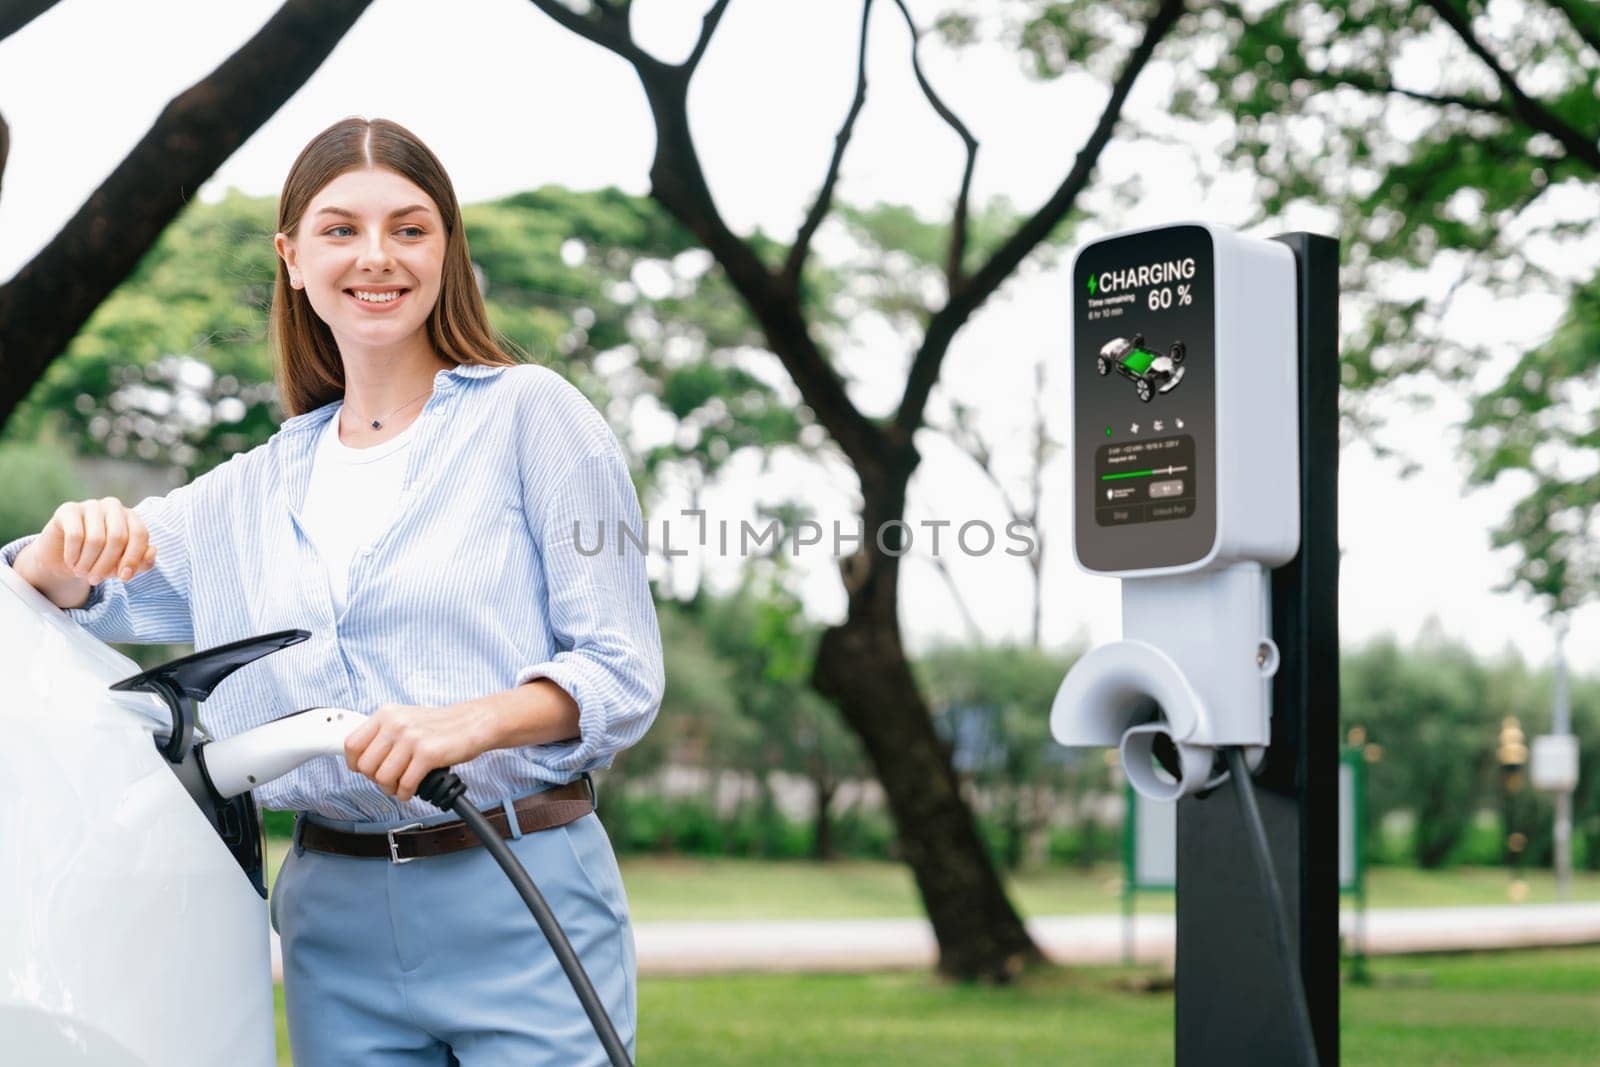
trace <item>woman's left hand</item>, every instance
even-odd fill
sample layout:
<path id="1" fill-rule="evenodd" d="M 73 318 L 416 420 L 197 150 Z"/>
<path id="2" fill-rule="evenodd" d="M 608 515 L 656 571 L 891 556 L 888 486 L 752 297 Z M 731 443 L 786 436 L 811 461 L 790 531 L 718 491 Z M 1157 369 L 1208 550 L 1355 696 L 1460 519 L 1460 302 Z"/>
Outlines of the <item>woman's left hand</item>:
<path id="1" fill-rule="evenodd" d="M 344 747 L 347 767 L 374 780 L 384 792 L 402 803 L 412 799 L 423 778 L 433 769 L 461 764 L 492 748 L 487 712 L 467 702 L 443 706 L 413 706 L 390 703 L 381 705 L 346 738 Z"/>

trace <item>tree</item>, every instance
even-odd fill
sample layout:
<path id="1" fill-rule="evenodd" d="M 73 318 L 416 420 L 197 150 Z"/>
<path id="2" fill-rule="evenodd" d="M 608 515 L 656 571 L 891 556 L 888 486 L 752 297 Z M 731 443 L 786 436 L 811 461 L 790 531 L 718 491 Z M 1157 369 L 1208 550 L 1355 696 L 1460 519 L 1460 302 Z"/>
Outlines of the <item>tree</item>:
<path id="1" fill-rule="evenodd" d="M 932 312 L 924 293 L 941 291 L 945 284 L 945 259 L 948 225 L 942 220 L 927 221 L 901 205 L 878 204 L 866 209 L 841 203 L 836 210 L 857 248 L 850 262 L 833 268 L 839 276 L 841 291 L 862 307 L 872 309 L 897 332 L 908 348 L 915 348 L 924 322 Z M 953 395 L 944 397 L 947 414 L 924 419 L 923 436 L 936 433 L 944 437 L 974 463 L 999 496 L 1009 529 L 1024 530 L 1033 547 L 1025 557 L 1032 581 L 1030 644 L 1041 647 L 1043 594 L 1044 533 L 1040 527 L 1045 467 L 1061 447 L 1046 431 L 1050 399 L 1045 388 L 1045 360 L 1034 363 L 1025 491 L 1015 495 L 996 467 L 998 442 L 987 441 L 979 430 L 976 410 Z M 984 249 L 993 248 L 1022 221 L 1008 201 L 999 199 L 970 214 L 973 246 Z M 983 638 L 943 552 L 932 551 L 933 538 L 924 557 L 945 582 L 966 625 L 969 640 L 980 643 Z M 1031 258 L 1037 266 L 1052 263 L 1071 232 L 1071 217 L 1042 242 Z"/>
<path id="2" fill-rule="evenodd" d="M 1491 673 L 1463 647 L 1442 641 L 1435 633 L 1405 651 L 1390 641 L 1380 641 L 1346 656 L 1341 671 L 1341 709 L 1347 723 L 1360 726 L 1384 754 L 1379 773 L 1370 776 L 1369 813 L 1374 827 L 1390 811 L 1409 811 L 1414 816 L 1413 861 L 1427 870 L 1448 864 L 1479 809 L 1494 799 L 1494 741 L 1502 716 L 1526 710 L 1489 702 Z M 1502 691 L 1494 695 L 1503 699 L 1511 695 Z"/>
<path id="3" fill-rule="evenodd" d="M 952 745 L 957 769 L 986 794 L 1000 835 L 999 852 L 1005 867 L 1013 872 L 1023 865 L 1028 843 L 1043 834 L 1063 795 L 1083 795 L 1075 779 L 1087 777 L 1103 783 L 1105 764 L 1052 743 L 1046 711 L 1075 656 L 1048 653 L 1029 645 L 990 646 L 943 646 L 920 656 L 915 666 L 944 733 Z"/>
<path id="4" fill-rule="evenodd" d="M 642 452 L 641 491 L 648 497 L 662 472 L 674 464 L 712 470 L 745 448 L 802 450 L 804 418 L 785 397 L 740 364 L 757 339 L 714 265 L 695 262 L 695 239 L 649 201 L 611 189 L 580 193 L 549 187 L 462 208 L 474 260 L 496 330 L 538 360 L 554 362 L 600 406 L 626 440 L 632 409 L 651 402 L 679 424 L 674 442 Z M 191 478 L 269 438 L 283 418 L 273 383 L 266 320 L 275 260 L 271 245 L 275 203 L 229 191 L 218 203 L 194 203 L 165 231 L 127 279 L 104 301 L 7 421 L 4 438 L 25 443 L 50 432 L 86 453 L 179 467 Z"/>
<path id="5" fill-rule="evenodd" d="M 728 662 L 737 664 L 734 687 L 738 703 L 754 729 L 739 764 L 756 772 L 764 804 L 773 806 L 769 776 L 779 770 L 804 775 L 813 793 L 813 856 L 820 861 L 833 858 L 833 805 L 842 784 L 866 773 L 859 743 L 841 721 L 836 710 L 807 685 L 819 635 L 817 627 L 806 620 L 800 600 L 782 584 L 783 559 L 776 554 L 771 562 L 754 561 L 746 567 L 742 585 L 729 596 L 697 595 L 687 606 L 699 620 L 713 645 Z"/>
<path id="6" fill-rule="evenodd" d="M 1595 239 L 1600 184 L 1600 9 L 1582 0 L 1528 0 L 1493 6 L 1474 0 L 1431 0 L 1422 4 L 1360 0 L 1294 1 L 1261 5 L 1219 4 L 1193 39 L 1218 61 L 1196 69 L 1180 99 L 1191 115 L 1233 114 L 1236 124 L 1229 154 L 1256 171 L 1264 218 L 1305 204 L 1334 209 L 1344 247 L 1346 312 L 1356 311 L 1358 324 L 1343 348 L 1350 426 L 1373 437 L 1377 421 L 1359 395 L 1393 383 L 1409 382 L 1424 399 L 1444 388 L 1476 389 L 1495 349 L 1451 329 L 1448 317 L 1462 303 L 1535 292 L 1561 294 L 1568 311 L 1550 339 L 1512 362 L 1475 400 L 1464 428 L 1472 484 L 1516 483 L 1524 493 L 1493 538 L 1518 554 L 1509 584 L 1529 591 L 1554 614 L 1565 613 L 1600 590 L 1600 560 L 1594 553 L 1600 423 L 1586 385 L 1600 359 L 1600 277 L 1583 249 Z"/>
<path id="7" fill-rule="evenodd" d="M 1583 679 L 1573 690 L 1574 729 L 1580 740 L 1580 778 L 1573 799 L 1574 836 L 1583 841 L 1585 866 L 1590 870 L 1600 871 L 1600 769 L 1600 717 L 1600 686 L 1594 679 Z"/>
<path id="8" fill-rule="evenodd" d="M 1421 405 L 1454 388 L 1477 395 L 1463 427 L 1471 485 L 1505 482 L 1522 488 L 1521 498 L 1492 538 L 1518 555 L 1510 580 L 1560 615 L 1600 590 L 1600 560 L 1593 552 L 1600 423 L 1585 386 L 1600 353 L 1600 277 L 1583 249 L 1592 245 L 1600 209 L 1600 9 L 1582 0 L 1427 0 L 1276 0 L 1264 3 L 1223 1 L 1200 10 L 1181 41 L 1190 61 L 1178 66 L 1167 118 L 1189 118 L 1196 126 L 1145 130 L 1152 137 L 1187 139 L 1220 120 L 1229 126 L 1221 157 L 1253 178 L 1260 221 L 1298 210 L 1314 211 L 1342 242 L 1344 416 L 1347 431 L 1413 468 L 1386 440 L 1380 406 L 1405 390 Z M 1043 0 L 1011 0 L 992 21 L 1038 76 L 1051 79 L 1101 51 L 1119 13 L 1114 6 Z M 1530 293 L 1560 294 L 1569 311 L 1550 338 L 1500 370 L 1492 346 L 1450 324 L 1463 306 Z M 952 16 L 946 23 L 957 40 L 975 38 L 978 20 Z M 1200 180 L 1216 180 L 1223 168 L 1193 151 Z M 1481 374 L 1495 366 L 1495 383 L 1483 387 Z"/>
<path id="9" fill-rule="evenodd" d="M 1007 896 L 984 849 L 901 643 L 898 614 L 899 541 L 894 522 L 903 522 L 907 485 L 919 459 L 914 440 L 952 339 L 973 314 L 1077 205 L 1135 82 L 1182 12 L 1182 0 L 1163 0 L 1153 11 L 1113 82 L 1096 126 L 1051 197 L 990 248 L 975 248 L 969 223 L 969 191 L 978 142 L 927 80 L 918 58 L 919 33 L 903 0 L 893 3 L 913 34 L 912 65 L 928 103 L 964 142 L 967 156 L 951 216 L 945 258 L 943 303 L 919 315 L 922 334 L 909 364 L 906 386 L 895 414 L 885 421 L 867 417 L 853 403 L 806 313 L 807 269 L 813 236 L 830 212 L 842 162 L 867 92 L 865 47 L 874 3 L 863 0 L 855 92 L 815 199 L 785 254 L 765 257 L 756 243 L 734 232 L 723 218 L 707 184 L 688 117 L 688 87 L 727 7 L 727 0 L 714 0 L 688 57 L 674 64 L 647 53 L 634 39 L 626 0 L 594 0 L 581 11 L 554 0 L 533 0 L 535 6 L 570 31 L 626 60 L 639 76 L 658 134 L 650 173 L 651 195 L 696 235 L 724 270 L 800 393 L 859 478 L 866 543 L 846 567 L 847 619 L 823 634 L 813 674 L 814 686 L 837 704 L 869 754 L 890 802 L 902 853 L 911 867 L 939 944 L 943 974 L 1003 981 L 1040 956 Z"/>
<path id="10" fill-rule="evenodd" d="M 994 447 L 978 432 L 973 411 L 967 405 L 951 401 L 952 425 L 944 430 L 954 444 L 975 463 L 1000 497 L 1009 520 L 1008 527 L 1026 530 L 1032 547 L 1026 557 L 1031 579 L 1031 610 L 1029 645 L 1036 650 L 1042 649 L 1044 535 L 1040 523 L 1045 482 L 1045 469 L 1050 459 L 1062 448 L 1047 432 L 1045 366 L 1042 360 L 1035 366 L 1026 496 L 1019 499 L 1014 497 L 996 469 Z M 942 559 L 934 557 L 933 562 L 949 586 L 972 632 L 977 632 L 970 613 L 962 601 L 952 573 Z"/>
<path id="11" fill-rule="evenodd" d="M 0 288 L 0 422 L 6 419 L 95 310 L 131 272 L 165 228 L 194 197 L 202 183 L 309 78 L 367 6 L 370 0 L 288 0 L 261 30 L 205 78 L 171 101 L 144 137 L 47 246 Z M 0 40 L 54 4 L 24 0 L 0 7 Z M 9 135 L 0 119 L 0 171 L 10 150 Z"/>

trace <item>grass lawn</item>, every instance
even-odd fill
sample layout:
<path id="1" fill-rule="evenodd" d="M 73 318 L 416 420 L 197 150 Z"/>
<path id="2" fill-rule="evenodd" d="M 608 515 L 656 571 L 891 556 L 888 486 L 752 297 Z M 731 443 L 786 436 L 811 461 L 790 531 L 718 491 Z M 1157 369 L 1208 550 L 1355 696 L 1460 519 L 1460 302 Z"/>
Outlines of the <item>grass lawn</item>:
<path id="1" fill-rule="evenodd" d="M 909 870 L 900 864 L 850 861 L 822 865 L 801 861 L 641 857 L 622 861 L 624 878 L 634 921 L 697 920 L 724 918 L 873 918 L 918 916 L 922 913 Z M 1369 872 L 1369 906 L 1378 908 L 1510 904 L 1508 873 L 1496 868 L 1458 868 L 1432 873 L 1409 868 L 1379 867 Z M 1029 916 L 1115 912 L 1119 907 L 1120 868 L 1104 866 L 1087 872 L 1063 867 L 1011 878 L 1014 902 Z M 1553 874 L 1540 870 L 1529 875 L 1526 903 L 1555 901 Z M 1577 872 L 1574 882 L 1574 900 L 1600 900 L 1600 872 Z M 1142 912 L 1172 911 L 1172 893 L 1141 893 L 1137 907 Z M 269 884 L 288 842 L 268 839 Z"/>
<path id="2" fill-rule="evenodd" d="M 1043 971 L 1010 990 L 952 986 L 920 973 L 643 980 L 640 987 L 641 1061 L 654 1067 L 767 1064 L 836 1065 L 887 1062 L 932 1067 L 1051 1063 L 1121 1066 L 1171 1063 L 1172 993 L 1131 991 L 1130 978 L 1145 972 L 1110 967 Z M 1451 1064 L 1455 1067 L 1590 1067 L 1600 1060 L 1600 947 L 1511 953 L 1380 959 L 1373 963 L 1374 985 L 1343 989 L 1343 1065 Z M 282 1023 L 280 991 L 279 1064 L 290 1064 Z"/>

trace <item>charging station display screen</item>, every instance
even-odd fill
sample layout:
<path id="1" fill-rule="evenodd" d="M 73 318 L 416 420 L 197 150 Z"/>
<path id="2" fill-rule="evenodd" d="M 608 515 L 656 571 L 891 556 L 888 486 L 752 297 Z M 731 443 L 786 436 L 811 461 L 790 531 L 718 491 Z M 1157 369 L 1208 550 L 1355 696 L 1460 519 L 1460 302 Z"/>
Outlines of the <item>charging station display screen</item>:
<path id="1" fill-rule="evenodd" d="M 1099 571 L 1125 571 L 1179 566 L 1205 558 L 1216 536 L 1215 461 L 1215 260 L 1211 235 L 1201 226 L 1176 226 L 1106 239 L 1085 248 L 1075 262 L 1073 281 L 1073 352 L 1076 532 L 1077 555 L 1086 568 Z"/>

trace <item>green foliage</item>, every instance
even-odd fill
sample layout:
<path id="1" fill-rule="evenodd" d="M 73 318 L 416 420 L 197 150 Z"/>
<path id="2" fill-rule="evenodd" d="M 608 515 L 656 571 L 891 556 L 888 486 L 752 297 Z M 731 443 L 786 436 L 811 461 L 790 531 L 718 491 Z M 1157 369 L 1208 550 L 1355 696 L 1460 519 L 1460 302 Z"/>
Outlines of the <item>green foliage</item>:
<path id="1" fill-rule="evenodd" d="M 195 474 L 266 437 L 275 425 L 268 355 L 265 340 L 266 307 L 270 300 L 274 255 L 270 243 L 274 213 L 270 202 L 231 193 L 218 203 L 192 205 L 162 236 L 131 275 L 98 309 L 9 420 L 4 431 L 7 440 L 33 440 L 49 425 L 86 455 L 122 456 L 178 465 Z M 198 372 L 184 363 L 196 359 L 206 364 Z"/>
<path id="2" fill-rule="evenodd" d="M 1195 118 L 1231 113 L 1236 123 L 1229 154 L 1255 173 L 1262 219 L 1305 205 L 1332 211 L 1344 249 L 1345 316 L 1356 326 L 1344 343 L 1344 382 L 1356 392 L 1405 380 L 1424 403 L 1441 387 L 1480 388 L 1480 372 L 1494 351 L 1477 338 L 1453 334 L 1446 320 L 1457 301 L 1550 292 L 1570 299 L 1566 321 L 1550 340 L 1530 351 L 1482 394 L 1465 429 L 1474 482 L 1487 483 L 1512 473 L 1527 492 L 1493 536 L 1518 554 L 1510 584 L 1525 588 L 1559 614 L 1600 590 L 1586 502 L 1600 458 L 1591 396 L 1600 347 L 1593 344 L 1597 283 L 1570 270 L 1594 238 L 1600 176 L 1591 153 L 1600 129 L 1600 76 L 1592 5 L 1577 4 L 1452 5 L 1529 100 L 1517 105 L 1495 74 L 1428 5 L 1375 4 L 1367 0 L 1285 1 L 1257 6 L 1223 5 L 1199 18 L 1192 44 L 1197 63 L 1184 79 Z M 1371 405 L 1358 397 L 1346 406 L 1356 427 L 1372 432 L 1379 425 Z M 1565 132 L 1589 148 L 1590 158 L 1561 139 Z"/>
<path id="3" fill-rule="evenodd" d="M 1215 130 L 1225 129 L 1224 164 L 1191 152 L 1202 184 L 1242 171 L 1254 183 L 1255 223 L 1307 212 L 1342 241 L 1343 402 L 1347 428 L 1412 472 L 1415 466 L 1387 441 L 1379 396 L 1427 405 L 1443 390 L 1484 391 L 1465 429 L 1476 483 L 1511 475 L 1525 494 L 1494 537 L 1517 554 L 1511 579 L 1559 615 L 1600 590 L 1590 513 L 1600 456 L 1594 397 L 1599 354 L 1595 309 L 1600 278 L 1591 277 L 1600 181 L 1594 148 L 1600 136 L 1600 16 L 1591 2 L 1516 0 L 1494 5 L 1453 1 L 1444 6 L 1466 20 L 1471 33 L 1525 97 L 1520 101 L 1431 5 L 1349 0 L 1278 0 L 1246 4 L 1231 1 L 1195 6 L 1160 52 L 1172 74 L 1158 136 L 1211 144 Z M 937 24 L 955 47 L 991 39 L 1012 46 L 1031 75 L 1049 80 L 1085 70 L 1106 77 L 1151 9 L 1147 2 L 1009 0 L 981 17 L 959 8 Z M 1502 375 L 1491 345 L 1449 322 L 1461 305 L 1549 292 L 1571 301 L 1564 324 Z"/>
<path id="4" fill-rule="evenodd" d="M 1085 70 L 1107 83 L 1113 79 L 1126 52 L 1156 7 L 1141 0 L 1001 0 L 979 15 L 970 7 L 953 10 L 937 19 L 933 27 L 951 47 L 964 47 L 988 40 L 1017 56 L 1022 69 L 1031 77 L 1047 81 Z"/>
<path id="5" fill-rule="evenodd" d="M 673 758 L 698 766 L 725 767 L 750 745 L 756 729 L 745 715 L 738 697 L 733 666 L 720 655 L 697 624 L 678 604 L 669 601 L 658 604 L 657 611 L 662 637 L 664 661 L 669 665 L 661 709 L 655 724 L 638 743 L 617 758 L 615 774 L 636 778 L 652 774 Z"/>
<path id="6" fill-rule="evenodd" d="M 1600 416 L 1593 401 L 1600 364 L 1600 274 L 1574 290 L 1566 316 L 1547 344 L 1522 356 L 1500 383 L 1477 399 L 1466 428 L 1475 481 L 1488 484 L 1507 477 L 1528 488 L 1493 537 L 1494 546 L 1520 549 L 1508 585 L 1526 588 L 1558 614 L 1573 610 L 1600 588 L 1600 554 L 1596 548 L 1595 508 L 1600 502 Z"/>
<path id="7" fill-rule="evenodd" d="M 619 854 L 672 854 L 702 856 L 732 856 L 778 860 L 815 858 L 817 821 L 791 819 L 771 805 L 747 804 L 723 815 L 705 796 L 667 799 L 639 789 L 625 791 L 608 789 L 599 813 Z M 835 816 L 830 825 L 831 858 L 890 860 L 893 855 L 893 830 L 886 812 L 865 812 L 856 805 Z"/>
<path id="8" fill-rule="evenodd" d="M 1464 648 L 1441 643 L 1421 646 L 1403 653 L 1392 641 L 1382 641 L 1346 658 L 1340 680 L 1345 721 L 1362 726 L 1370 742 L 1381 746 L 1384 762 L 1369 775 L 1368 812 L 1375 824 L 1389 811 L 1404 808 L 1415 814 L 1414 862 L 1425 869 L 1445 864 L 1467 830 L 1477 808 L 1489 798 L 1492 785 L 1493 750 L 1501 714 L 1511 710 L 1492 707 L 1485 701 L 1487 672 Z"/>
<path id="9" fill-rule="evenodd" d="M 658 720 L 640 743 L 618 757 L 610 778 L 630 800 L 609 802 L 608 827 L 637 848 L 657 847 L 715 854 L 788 855 L 799 842 L 826 858 L 841 840 L 852 849 L 851 827 L 836 827 L 831 804 L 841 784 L 868 774 L 858 743 L 831 706 L 810 689 L 808 681 L 819 630 L 805 619 L 799 600 L 774 579 L 762 583 L 753 576 L 733 594 L 719 596 L 702 591 L 689 602 L 668 601 L 658 605 L 667 670 L 667 688 Z M 641 808 L 631 798 L 641 781 L 670 763 L 701 769 L 713 782 L 723 770 L 754 776 L 758 798 L 725 815 L 718 814 L 708 797 Z M 768 777 L 779 770 L 810 781 L 817 809 L 812 827 L 801 835 L 778 813 Z"/>
<path id="10" fill-rule="evenodd" d="M 1529 840 L 1522 863 L 1548 867 L 1553 855 L 1550 802 L 1524 786 L 1508 800 L 1495 752 L 1503 719 L 1514 716 L 1528 738 L 1550 731 L 1553 684 L 1547 672 L 1533 673 L 1517 658 L 1482 661 L 1463 647 L 1433 636 L 1406 650 L 1387 639 L 1345 653 L 1341 677 L 1343 718 L 1348 727 L 1360 729 L 1379 761 L 1368 768 L 1368 832 L 1374 862 L 1414 862 L 1423 867 L 1504 862 L 1505 813 Z M 1574 855 L 1594 866 L 1600 859 L 1600 775 L 1591 772 L 1600 762 L 1600 679 L 1583 678 L 1571 683 L 1572 727 L 1580 742 L 1582 772 L 1574 799 Z M 1398 838 L 1381 830 L 1393 813 L 1408 813 L 1411 828 Z"/>
<path id="11" fill-rule="evenodd" d="M 865 207 L 838 204 L 835 213 L 856 246 L 856 253 L 836 268 L 845 309 L 864 308 L 878 312 L 899 329 L 919 336 L 928 319 L 944 301 L 950 236 L 948 220 L 926 220 L 908 206 L 881 203 Z M 1019 226 L 1025 217 L 1006 198 L 998 197 L 971 209 L 967 222 L 968 234 L 961 267 L 967 275 L 979 268 Z M 1072 211 L 1034 253 L 1034 263 L 1047 264 L 1070 240 L 1073 229 L 1083 215 Z"/>
<path id="12" fill-rule="evenodd" d="M 645 493 L 661 469 L 672 463 L 709 478 L 738 451 L 796 444 L 811 416 L 747 367 L 762 336 L 696 239 L 649 200 L 610 189 L 581 193 L 551 186 L 464 208 L 463 217 L 493 326 L 514 346 L 558 367 L 611 417 L 624 438 L 632 406 L 650 398 L 680 428 L 670 444 L 642 456 Z M 267 439 L 281 421 L 266 330 L 275 266 L 272 244 L 274 201 L 230 192 L 219 203 L 194 203 L 166 230 L 130 278 L 107 299 L 6 424 L 5 440 L 30 442 L 49 430 L 87 454 L 121 456 L 181 467 L 192 477 Z"/>
<path id="13" fill-rule="evenodd" d="M 1049 653 L 1023 645 L 945 646 L 931 650 L 913 665 L 931 704 L 940 733 L 952 747 L 953 764 L 983 795 L 980 822 L 998 858 L 1012 871 L 1023 865 L 1028 839 L 1043 833 L 1052 815 L 1075 810 L 1080 829 L 1094 819 L 1084 801 L 1109 787 L 1106 764 L 1092 755 L 1069 751 L 1055 744 L 1049 733 L 1048 712 L 1056 691 L 1076 656 Z M 1093 849 L 1079 852 L 1083 859 L 1092 859 Z"/>
<path id="14" fill-rule="evenodd" d="M 915 667 L 948 737 L 957 739 L 958 758 L 978 780 L 1021 780 L 1038 773 L 1050 757 L 1048 709 L 1064 675 L 1075 657 L 1055 655 L 1022 645 L 941 646 L 918 658 Z M 953 720 L 964 712 L 975 712 L 976 725 L 969 727 Z"/>
<path id="15" fill-rule="evenodd" d="M 1336 220 L 1345 255 L 1346 313 L 1357 311 L 1358 328 L 1345 345 L 1346 384 L 1361 389 L 1420 373 L 1455 379 L 1471 373 L 1486 353 L 1472 344 L 1443 344 L 1435 328 L 1453 295 L 1421 298 L 1411 268 L 1462 267 L 1463 280 L 1498 291 L 1514 291 L 1549 280 L 1525 248 L 1530 236 L 1581 236 L 1589 225 L 1524 224 L 1523 213 L 1550 190 L 1570 181 L 1593 185 L 1599 175 L 1565 153 L 1552 135 L 1504 108 L 1493 76 L 1424 4 L 1384 4 L 1363 0 L 1279 0 L 1271 3 L 1202 5 L 1166 48 L 1175 76 L 1167 110 L 1201 124 L 1227 120 L 1232 134 L 1225 153 L 1254 176 L 1259 219 L 1275 218 L 1296 207 L 1311 207 Z M 1499 58 L 1553 114 L 1579 130 L 1600 129 L 1597 66 L 1586 56 L 1576 23 L 1543 5 L 1524 3 L 1491 31 L 1481 19 L 1476 28 Z M 1118 22 L 1136 24 L 1147 12 L 1136 3 L 1109 12 L 1103 3 L 1014 3 L 1002 24 L 1035 74 L 1051 79 L 1107 56 L 1120 57 Z"/>
<path id="16" fill-rule="evenodd" d="M 0 545 L 40 531 L 63 501 L 84 499 L 88 493 L 72 465 L 69 451 L 53 440 L 42 440 L 36 443 L 8 442 L 0 445 Z"/>
<path id="17" fill-rule="evenodd" d="M 1573 799 L 1573 830 L 1575 854 L 1582 845 L 1582 862 L 1588 869 L 1600 871 L 1600 679 L 1584 678 L 1571 685 L 1571 707 L 1574 732 L 1580 740 L 1580 775 Z"/>
<path id="18" fill-rule="evenodd" d="M 92 494 L 74 465 L 74 450 L 57 439 L 54 429 L 46 426 L 39 441 L 0 441 L 0 544 L 41 531 L 61 502 L 87 499 Z M 142 670 L 193 651 L 191 646 L 160 644 L 150 645 L 116 644 L 115 648 L 135 661 Z"/>
<path id="19" fill-rule="evenodd" d="M 1101 825 L 1093 816 L 1083 818 L 1074 826 L 1051 828 L 1048 839 L 1048 859 L 1053 864 L 1066 864 L 1086 871 L 1098 864 L 1120 861 L 1121 827 Z"/>

